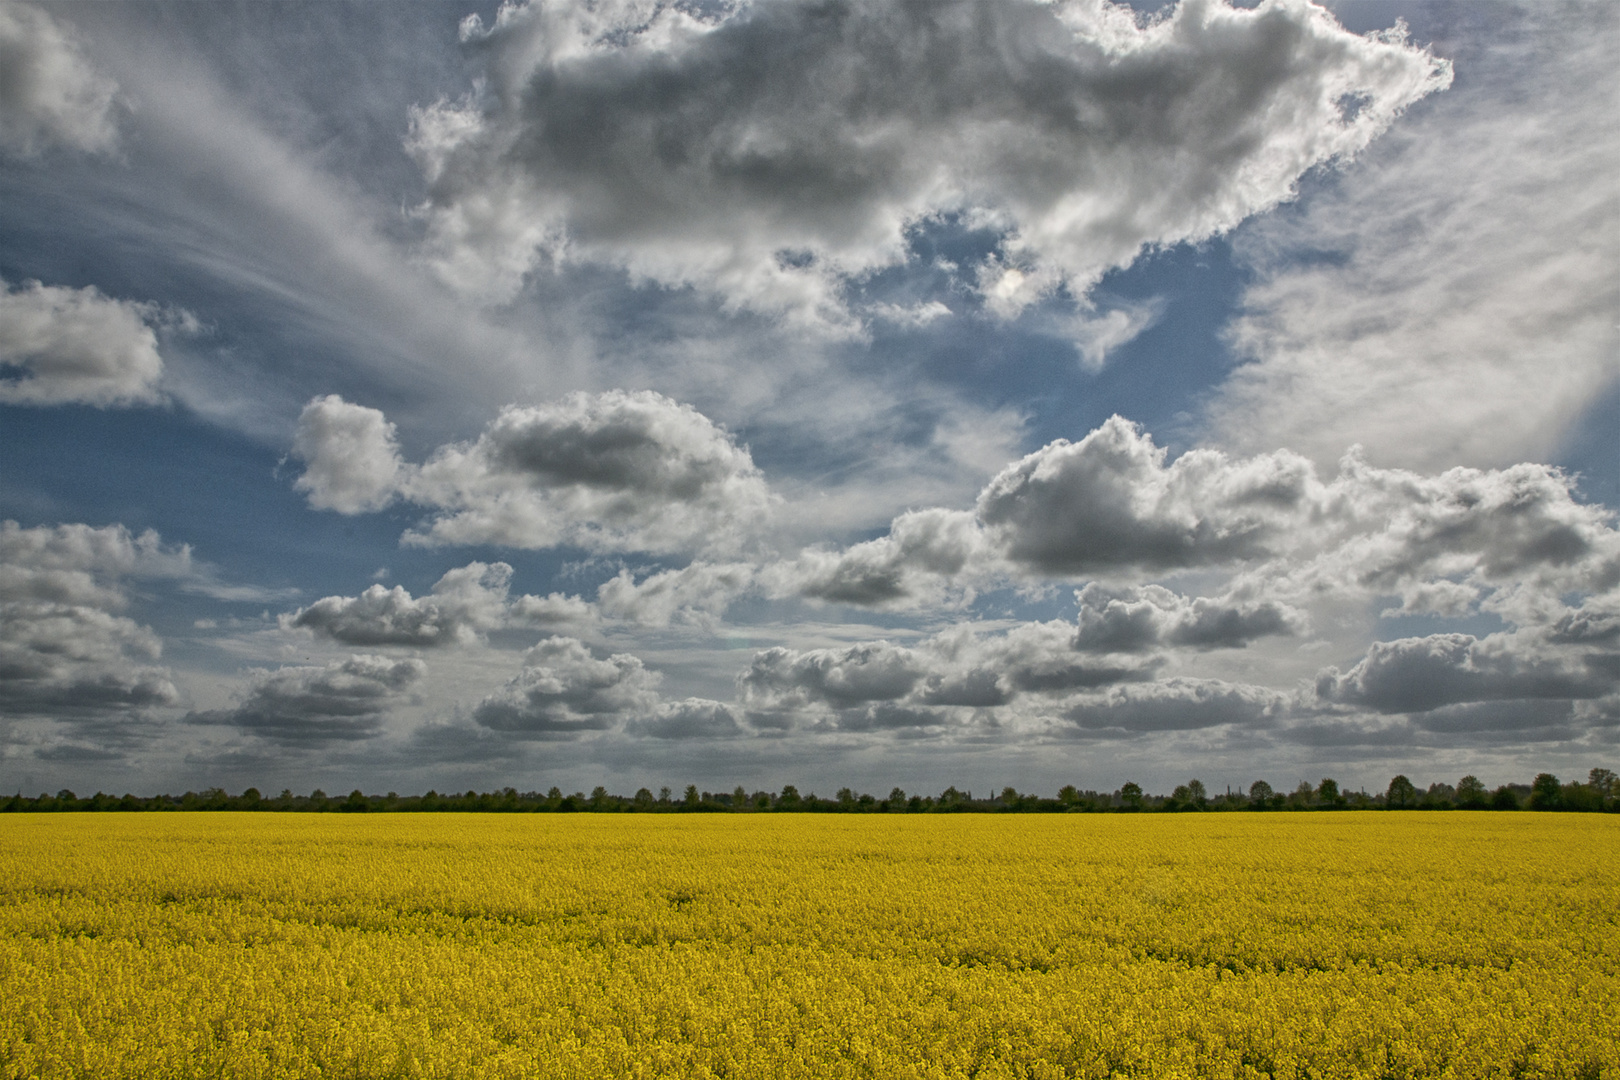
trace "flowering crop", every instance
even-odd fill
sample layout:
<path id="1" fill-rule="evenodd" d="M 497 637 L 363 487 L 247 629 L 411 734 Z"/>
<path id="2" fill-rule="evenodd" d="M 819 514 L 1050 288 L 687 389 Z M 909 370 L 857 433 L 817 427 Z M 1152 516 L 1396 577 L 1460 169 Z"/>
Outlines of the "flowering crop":
<path id="1" fill-rule="evenodd" d="M 986 817 L 184 815 L 17 815 L 0 820 L 0 1077 L 331 1077 L 1589 1077 L 1620 1078 L 1620 821 L 1601 816 L 1417 814 Z"/>

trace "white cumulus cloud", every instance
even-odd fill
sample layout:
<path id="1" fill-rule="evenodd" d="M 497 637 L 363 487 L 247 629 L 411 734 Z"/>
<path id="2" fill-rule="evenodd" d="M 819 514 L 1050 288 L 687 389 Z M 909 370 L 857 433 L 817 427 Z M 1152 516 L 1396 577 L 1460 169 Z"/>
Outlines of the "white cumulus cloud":
<path id="1" fill-rule="evenodd" d="M 506 407 L 475 441 L 441 446 L 419 467 L 401 461 L 393 428 L 380 411 L 350 404 L 335 396 L 316 399 L 303 410 L 294 450 L 307 464 L 296 485 L 309 493 L 311 505 L 351 514 L 378 509 L 399 497 L 436 511 L 430 521 L 404 535 L 405 542 L 421 546 L 488 544 L 531 549 L 570 544 L 595 550 L 686 551 L 735 549 L 763 526 L 776 501 L 746 449 L 696 409 L 650 391 L 612 390 L 597 394 L 579 393 L 542 405 Z"/>
<path id="2" fill-rule="evenodd" d="M 432 647 L 473 642 L 491 630 L 509 627 L 579 628 L 597 621 L 593 608 L 583 600 L 554 593 L 546 597 L 532 596 L 509 597 L 512 567 L 504 563 L 473 563 L 445 572 L 426 597 L 414 598 L 404 587 L 373 585 L 355 597 L 330 596 L 280 617 L 280 624 L 286 629 L 303 629 L 348 645 L 372 647 L 390 645 Z"/>
<path id="3" fill-rule="evenodd" d="M 73 35 L 45 9 L 29 4 L 9 2 L 0 5 L 0 149 L 27 156 L 57 145 L 83 151 L 105 151 L 114 148 L 117 133 L 112 111 L 117 85 L 92 67 Z"/>
<path id="4" fill-rule="evenodd" d="M 153 325 L 159 315 L 153 305 L 107 297 L 92 286 L 80 289 L 46 286 L 35 280 L 14 288 L 0 280 L 0 404 L 51 405 L 70 403 L 110 406 L 156 403 L 164 397 L 157 387 L 165 369 Z"/>

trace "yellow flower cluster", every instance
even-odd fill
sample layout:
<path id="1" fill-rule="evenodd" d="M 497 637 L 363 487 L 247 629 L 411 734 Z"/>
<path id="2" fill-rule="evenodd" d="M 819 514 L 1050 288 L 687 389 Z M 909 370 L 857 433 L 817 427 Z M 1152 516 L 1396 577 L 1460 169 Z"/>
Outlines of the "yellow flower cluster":
<path id="1" fill-rule="evenodd" d="M 704 1077 L 1605 1078 L 1620 1080 L 1620 818 L 1592 816 L 1385 813 L 1344 815 L 965 816 L 17 815 L 0 819 L 0 1077 Z"/>

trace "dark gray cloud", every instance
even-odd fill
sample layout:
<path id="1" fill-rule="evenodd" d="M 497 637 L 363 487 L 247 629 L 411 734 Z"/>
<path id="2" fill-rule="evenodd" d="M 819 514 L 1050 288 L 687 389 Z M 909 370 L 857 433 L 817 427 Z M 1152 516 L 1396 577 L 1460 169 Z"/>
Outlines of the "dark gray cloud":
<path id="1" fill-rule="evenodd" d="M 1587 699 L 1601 697 L 1620 688 L 1620 671 L 1611 670 L 1613 654 L 1583 654 L 1573 650 L 1546 650 L 1531 632 L 1496 634 L 1483 639 L 1456 633 L 1373 643 L 1362 660 L 1344 674 L 1332 667 L 1317 678 L 1317 695 L 1325 701 L 1364 706 L 1385 713 L 1419 713 L 1452 704 L 1509 699 Z"/>
<path id="2" fill-rule="evenodd" d="M 1163 732 L 1196 730 L 1221 726 L 1266 727 L 1287 712 L 1286 698 L 1272 689 L 1208 680 L 1172 678 L 1146 685 L 1117 687 L 1102 695 L 1085 697 L 1069 705 L 1063 714 L 1081 735 L 1090 738 L 1121 738 Z"/>
<path id="3" fill-rule="evenodd" d="M 9 715 L 81 720 L 171 704 L 180 698 L 169 670 L 158 665 L 163 644 L 152 630 L 119 613 L 129 603 L 125 583 L 131 577 L 181 577 L 193 573 L 187 549 L 165 548 L 155 531 L 135 536 L 122 526 L 93 527 L 77 523 L 28 529 L 10 521 L 0 523 L 0 711 Z"/>
<path id="4" fill-rule="evenodd" d="M 482 699 L 472 711 L 472 718 L 482 726 L 523 738 L 566 739 L 583 733 L 610 729 L 628 720 L 652 717 L 659 703 L 656 688 L 660 675 L 646 669 L 639 658 L 619 653 L 602 660 L 596 659 L 589 648 L 577 639 L 560 637 L 544 640 L 525 653 L 522 670 L 500 690 Z"/>
<path id="5" fill-rule="evenodd" d="M 778 707 L 787 702 L 825 702 L 837 707 L 900 699 L 910 693 L 924 675 L 927 661 L 912 650 L 886 642 L 874 642 L 841 649 L 821 649 L 802 652 L 779 647 L 756 654 L 748 670 L 738 679 L 744 700 L 767 701 Z"/>
<path id="6" fill-rule="evenodd" d="M 199 725 L 224 726 L 287 746 L 319 746 L 369 739 L 381 734 L 391 712 L 408 701 L 409 691 L 426 673 L 426 664 L 419 659 L 392 659 L 371 655 L 357 655 L 321 666 L 288 666 L 273 671 L 260 669 L 250 673 L 250 687 L 233 708 L 188 713 L 186 722 Z"/>
<path id="7" fill-rule="evenodd" d="M 1108 268 L 1128 264 L 1144 246 L 1208 237 L 1292 196 L 1297 178 L 1314 164 L 1361 150 L 1407 105 L 1450 82 L 1449 66 L 1394 39 L 1358 38 L 1303 3 L 1237 11 L 1223 3 L 1182 4 L 1164 21 L 1140 28 L 1123 7 L 972 1 L 947 3 L 739 4 L 708 21 L 677 5 L 555 3 L 507 6 L 491 29 L 470 21 L 463 31 L 488 80 L 472 99 L 416 110 L 410 144 L 429 184 L 430 249 L 450 281 L 479 294 L 504 299 L 543 257 L 622 265 L 636 278 L 713 290 L 732 306 L 784 312 L 802 321 L 847 326 L 840 283 L 905 260 L 905 228 L 943 213 L 959 213 L 1006 231 L 1003 255 L 977 271 L 987 303 L 1008 314 L 1061 281 L 1082 291 Z M 1342 105 L 1350 95 L 1363 104 L 1352 116 Z"/>
<path id="8" fill-rule="evenodd" d="M 113 105 L 118 86 L 91 66 L 71 30 L 42 8 L 23 3 L 8 3 L 0 7 L 0 151 L 27 156 L 58 147 L 88 152 L 112 150 L 117 136 Z"/>
<path id="9" fill-rule="evenodd" d="M 661 706 L 650 716 L 630 722 L 626 729 L 629 734 L 669 740 L 700 739 L 727 739 L 741 737 L 745 732 L 732 709 L 723 703 L 702 698 L 689 698 L 681 701 L 667 703 Z"/>

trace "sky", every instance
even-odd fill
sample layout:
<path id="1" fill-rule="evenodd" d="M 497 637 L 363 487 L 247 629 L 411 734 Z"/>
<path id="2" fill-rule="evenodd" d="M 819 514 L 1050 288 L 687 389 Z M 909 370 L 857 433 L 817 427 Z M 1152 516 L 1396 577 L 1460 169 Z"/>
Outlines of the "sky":
<path id="1" fill-rule="evenodd" d="M 1129 7 L 1104 0 L 418 3 L 0 3 L 0 790 L 110 792 L 680 788 L 1034 791 L 1316 783 L 1380 791 L 1397 772 L 1425 785 L 1475 774 L 1490 785 L 1620 763 L 1620 93 L 1620 8 L 1608 3 L 1197 1 Z"/>

